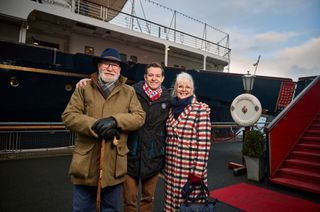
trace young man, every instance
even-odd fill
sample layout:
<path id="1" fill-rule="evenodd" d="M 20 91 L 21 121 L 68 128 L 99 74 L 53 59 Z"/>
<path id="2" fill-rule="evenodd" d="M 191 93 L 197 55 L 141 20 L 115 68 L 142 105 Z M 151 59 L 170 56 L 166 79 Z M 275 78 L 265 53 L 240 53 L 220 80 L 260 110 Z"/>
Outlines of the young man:
<path id="1" fill-rule="evenodd" d="M 165 132 L 165 124 L 168 116 L 171 99 L 170 93 L 161 86 L 164 79 L 164 70 L 160 64 L 156 63 L 151 63 L 145 67 L 144 81 L 138 83 L 133 86 L 144 111 L 146 112 L 146 120 L 144 125 L 136 131 L 129 134 L 128 140 L 128 144 L 130 151 L 128 154 L 128 172 L 124 184 L 124 212 L 135 212 L 137 211 L 151 212 L 153 208 L 153 204 L 154 194 L 158 179 L 158 175 L 164 166 L 164 153 L 166 133 Z M 141 199 L 137 202 L 139 187 L 141 181 Z"/>
<path id="2" fill-rule="evenodd" d="M 125 84 L 126 78 L 120 75 L 121 66 L 120 54 L 116 49 L 108 48 L 102 52 L 101 58 L 97 60 L 98 73 L 92 75 L 91 81 L 87 86 L 77 87 L 72 96 L 65 110 L 62 115 L 62 119 L 66 127 L 77 133 L 74 152 L 69 172 L 71 180 L 74 185 L 73 211 L 95 211 L 100 158 L 101 142 L 105 141 L 105 148 L 103 166 L 101 188 L 101 210 L 120 211 L 122 192 L 122 186 L 127 170 L 127 135 L 128 131 L 136 130 L 144 124 L 145 115 L 133 88 Z M 115 136 L 120 140 L 117 146 L 112 142 Z"/>

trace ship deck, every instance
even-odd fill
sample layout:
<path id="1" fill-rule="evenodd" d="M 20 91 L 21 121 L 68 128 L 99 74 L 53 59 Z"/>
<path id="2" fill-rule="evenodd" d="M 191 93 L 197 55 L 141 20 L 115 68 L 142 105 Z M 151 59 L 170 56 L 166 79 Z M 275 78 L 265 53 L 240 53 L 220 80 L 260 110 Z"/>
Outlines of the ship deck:
<path id="1" fill-rule="evenodd" d="M 8 160 L 0 161 L 0 168 L 1 172 L 0 177 L 0 199 L 1 197 L 0 211 L 4 211 L 8 212 L 15 211 L 44 211 L 48 212 L 65 211 L 72 211 L 72 185 L 69 180 L 68 173 L 68 169 L 71 158 L 71 155 L 50 155 L 50 157 L 32 158 L 28 158 L 16 160 Z M 208 171 L 208 184 L 209 191 L 244 182 L 285 194 L 320 204 L 320 196 L 318 195 L 297 190 L 281 186 L 270 184 L 265 180 L 258 182 L 248 181 L 245 174 L 238 176 L 233 175 L 233 171 L 228 168 L 228 162 L 231 161 L 240 163 L 242 159 L 241 154 L 241 140 L 234 141 L 213 143 L 211 150 Z M 162 178 L 160 178 L 155 195 L 155 200 L 154 211 L 163 211 L 164 182 Z M 241 210 L 234 207 L 223 202 L 218 202 L 217 206 L 217 211 L 235 212 Z"/>

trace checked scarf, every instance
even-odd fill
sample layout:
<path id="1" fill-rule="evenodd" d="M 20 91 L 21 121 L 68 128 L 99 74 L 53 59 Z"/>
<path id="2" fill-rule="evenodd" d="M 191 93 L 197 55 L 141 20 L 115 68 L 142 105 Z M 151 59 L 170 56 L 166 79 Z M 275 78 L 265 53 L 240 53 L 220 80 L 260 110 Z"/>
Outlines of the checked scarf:
<path id="1" fill-rule="evenodd" d="M 153 90 L 149 87 L 147 83 L 145 82 L 143 86 L 143 90 L 144 90 L 146 94 L 149 98 L 151 101 L 155 101 L 160 98 L 161 94 L 162 94 L 162 90 L 161 86 L 155 90 Z"/>
<path id="2" fill-rule="evenodd" d="M 98 83 L 102 90 L 105 98 L 107 98 L 108 97 L 115 86 L 115 83 L 117 80 L 110 82 L 105 83 L 99 76 Z"/>

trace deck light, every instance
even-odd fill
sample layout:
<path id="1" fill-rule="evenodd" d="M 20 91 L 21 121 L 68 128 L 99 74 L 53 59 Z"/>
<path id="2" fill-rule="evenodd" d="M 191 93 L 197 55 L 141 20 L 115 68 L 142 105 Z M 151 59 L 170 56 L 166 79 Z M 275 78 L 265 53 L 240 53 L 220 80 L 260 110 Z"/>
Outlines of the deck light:
<path id="1" fill-rule="evenodd" d="M 243 85 L 245 93 L 251 93 L 251 92 L 253 88 L 255 77 L 255 75 L 251 75 L 248 70 L 247 74 L 243 75 L 242 77 Z"/>

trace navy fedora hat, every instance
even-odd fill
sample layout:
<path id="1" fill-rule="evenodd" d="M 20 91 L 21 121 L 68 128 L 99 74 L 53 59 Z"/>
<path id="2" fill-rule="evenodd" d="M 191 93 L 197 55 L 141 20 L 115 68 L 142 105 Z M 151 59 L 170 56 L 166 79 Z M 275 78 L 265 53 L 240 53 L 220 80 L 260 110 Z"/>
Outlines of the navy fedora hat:
<path id="1" fill-rule="evenodd" d="M 120 54 L 118 50 L 114 48 L 107 48 L 101 53 L 100 58 L 103 60 L 114 61 L 122 63 L 121 59 Z"/>
<path id="2" fill-rule="evenodd" d="M 102 61 L 107 60 L 107 61 L 111 61 L 119 63 L 122 70 L 126 69 L 127 65 L 127 63 L 125 62 L 123 62 L 122 63 L 120 54 L 118 50 L 114 48 L 106 48 L 101 54 L 100 56 L 94 56 L 93 60 L 93 64 L 96 66 L 98 64 Z"/>
<path id="3" fill-rule="evenodd" d="M 126 68 L 127 64 L 126 62 L 122 62 L 121 59 L 120 54 L 118 50 L 114 48 L 107 48 L 101 53 L 100 57 L 96 55 L 93 61 L 95 64 L 99 63 L 104 60 L 116 62 L 120 64 L 121 68 Z"/>

